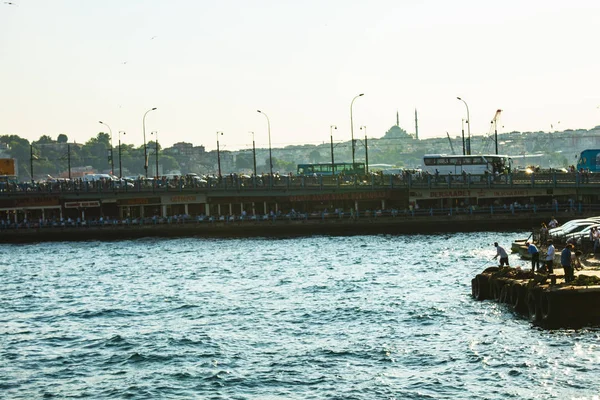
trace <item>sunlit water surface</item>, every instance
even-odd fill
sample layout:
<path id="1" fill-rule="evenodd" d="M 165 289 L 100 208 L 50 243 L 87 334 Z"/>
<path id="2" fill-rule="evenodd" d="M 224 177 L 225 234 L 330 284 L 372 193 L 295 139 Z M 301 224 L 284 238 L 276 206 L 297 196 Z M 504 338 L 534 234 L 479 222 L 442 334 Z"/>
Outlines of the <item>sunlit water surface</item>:
<path id="1" fill-rule="evenodd" d="M 470 278 L 491 264 L 494 240 L 507 247 L 526 233 L 487 233 L 464 234 L 212 240 L 198 238 L 110 242 L 52 243 L 0 247 L 0 398 L 17 399 L 50 398 L 101 398 L 294 399 L 567 399 L 593 399 L 600 391 L 600 330 L 543 331 L 511 312 L 506 305 L 472 300 Z M 511 255 L 511 264 L 526 265 Z"/>

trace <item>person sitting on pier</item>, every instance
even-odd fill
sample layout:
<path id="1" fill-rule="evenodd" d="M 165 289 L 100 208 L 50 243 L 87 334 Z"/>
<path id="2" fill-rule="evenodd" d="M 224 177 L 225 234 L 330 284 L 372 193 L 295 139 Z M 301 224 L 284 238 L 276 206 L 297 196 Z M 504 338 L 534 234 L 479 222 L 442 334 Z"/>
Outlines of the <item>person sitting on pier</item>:
<path id="1" fill-rule="evenodd" d="M 558 222 L 554 216 L 552 216 L 551 219 L 548 224 L 548 228 L 551 229 L 558 227 L 559 223 Z"/>
<path id="2" fill-rule="evenodd" d="M 531 270 L 533 272 L 540 269 L 539 251 L 537 247 L 533 242 L 529 242 L 527 243 L 528 247 L 528 252 L 531 256 L 532 265 Z"/>
<path id="3" fill-rule="evenodd" d="M 499 246 L 497 242 L 495 242 L 494 245 L 495 246 L 497 250 L 497 254 L 495 255 L 493 259 L 500 257 L 499 261 L 500 263 L 500 267 L 505 266 L 503 265 L 509 266 L 508 254 L 507 253 L 503 247 Z"/>

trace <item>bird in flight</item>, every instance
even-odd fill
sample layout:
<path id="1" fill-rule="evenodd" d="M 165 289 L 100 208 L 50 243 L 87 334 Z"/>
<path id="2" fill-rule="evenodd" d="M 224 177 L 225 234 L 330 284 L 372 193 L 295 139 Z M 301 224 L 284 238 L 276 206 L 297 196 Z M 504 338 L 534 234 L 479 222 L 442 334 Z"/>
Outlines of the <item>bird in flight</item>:
<path id="1" fill-rule="evenodd" d="M 11 2 L 4 2 L 4 4 L 11 5 L 17 5 L 15 3 Z"/>

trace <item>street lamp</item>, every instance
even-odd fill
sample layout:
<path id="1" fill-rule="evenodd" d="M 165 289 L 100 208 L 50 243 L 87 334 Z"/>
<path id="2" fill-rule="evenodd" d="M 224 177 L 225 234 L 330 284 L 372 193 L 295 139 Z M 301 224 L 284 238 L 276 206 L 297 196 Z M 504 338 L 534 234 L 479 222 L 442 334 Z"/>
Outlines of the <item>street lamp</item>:
<path id="1" fill-rule="evenodd" d="M 273 172 L 272 154 L 271 141 L 270 126 L 270 122 L 269 117 L 265 113 L 260 110 L 257 110 L 257 112 L 262 114 L 267 118 L 268 126 L 268 130 L 269 150 L 269 156 L 270 172 L 271 178 L 272 180 Z"/>
<path id="2" fill-rule="evenodd" d="M 34 183 L 34 178 L 33 163 L 33 159 L 38 160 L 39 158 L 33 154 L 33 143 L 31 143 L 30 146 L 30 166 L 31 182 Z"/>
<path id="3" fill-rule="evenodd" d="M 466 121 L 468 125 L 468 131 L 467 150 L 467 155 L 471 155 L 471 144 L 470 123 L 469 108 L 465 100 L 464 101 L 461 97 L 457 97 L 457 99 L 461 101 L 465 104 L 467 112 L 467 119 Z"/>
<path id="4" fill-rule="evenodd" d="M 158 158 L 159 151 L 158 142 L 158 132 L 156 131 L 154 131 L 150 133 L 153 134 L 155 134 L 155 155 L 156 173 L 156 179 L 160 178 L 159 177 Z"/>
<path id="5" fill-rule="evenodd" d="M 333 138 L 332 134 L 332 130 L 335 129 L 337 130 L 337 126 L 335 125 L 330 125 L 330 133 L 331 153 L 331 159 L 332 175 L 336 175 L 335 171 L 334 154 Z"/>
<path id="6" fill-rule="evenodd" d="M 218 131 L 217 133 L 216 131 L 217 139 L 217 152 L 218 170 L 218 177 L 221 178 L 221 165 L 220 158 L 219 139 L 219 135 L 223 135 L 223 132 Z"/>
<path id="7" fill-rule="evenodd" d="M 257 173 L 256 162 L 256 154 L 255 145 L 254 132 L 252 131 L 248 133 L 251 133 L 252 135 L 252 139 L 253 157 L 253 165 L 254 175 L 256 178 Z"/>
<path id="8" fill-rule="evenodd" d="M 352 149 L 352 160 L 353 166 L 352 164 L 352 169 L 354 169 L 355 157 L 355 142 L 353 132 L 353 104 L 356 99 L 364 95 L 364 93 L 361 93 L 353 98 L 353 99 L 350 106 L 351 129 Z"/>
<path id="9" fill-rule="evenodd" d="M 70 144 L 67 144 L 67 151 L 68 169 L 68 177 L 70 181 L 71 179 L 71 170 L 70 153 Z"/>
<path id="10" fill-rule="evenodd" d="M 99 123 L 108 127 L 110 134 L 110 143 L 111 147 L 110 151 L 111 165 L 111 174 L 114 174 L 114 169 L 113 152 L 113 148 L 112 131 L 109 125 L 101 121 L 99 121 Z"/>
<path id="11" fill-rule="evenodd" d="M 120 136 L 122 132 L 124 136 L 127 133 L 124 131 L 119 131 L 118 134 L 118 144 L 119 166 L 119 178 L 122 179 L 122 172 L 121 153 L 121 141 Z"/>
<path id="12" fill-rule="evenodd" d="M 148 178 L 148 160 L 146 143 L 145 132 L 145 119 L 147 114 L 151 111 L 153 111 L 157 109 L 158 108 L 154 107 L 145 112 L 144 116 L 143 117 L 143 129 L 144 149 L 144 161 L 145 177 Z"/>
<path id="13" fill-rule="evenodd" d="M 365 158 L 366 168 L 365 170 L 368 175 L 368 164 L 369 166 L 368 159 L 368 151 L 367 132 L 367 127 L 365 126 L 361 126 L 360 128 L 362 131 L 364 127 L 365 135 L 365 143 L 364 141 L 365 149 Z"/>
<path id="14" fill-rule="evenodd" d="M 462 123 L 462 141 L 463 155 L 466 155 L 465 144 L 464 126 L 465 118 L 461 119 Z"/>

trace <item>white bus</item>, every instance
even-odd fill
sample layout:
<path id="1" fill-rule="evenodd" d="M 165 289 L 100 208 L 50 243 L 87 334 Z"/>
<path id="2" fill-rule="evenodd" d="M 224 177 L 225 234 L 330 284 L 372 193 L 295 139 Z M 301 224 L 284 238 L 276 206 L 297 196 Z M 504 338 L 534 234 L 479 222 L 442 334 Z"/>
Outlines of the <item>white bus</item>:
<path id="1" fill-rule="evenodd" d="M 503 173 L 509 166 L 509 156 L 505 155 L 457 155 L 435 154 L 424 155 L 424 170 L 433 175 L 437 174 L 442 175 L 449 175 L 447 174 L 459 175 L 463 173 L 474 175 L 482 175 L 486 173 L 492 174 Z"/>

